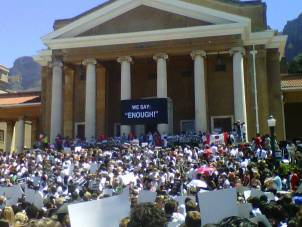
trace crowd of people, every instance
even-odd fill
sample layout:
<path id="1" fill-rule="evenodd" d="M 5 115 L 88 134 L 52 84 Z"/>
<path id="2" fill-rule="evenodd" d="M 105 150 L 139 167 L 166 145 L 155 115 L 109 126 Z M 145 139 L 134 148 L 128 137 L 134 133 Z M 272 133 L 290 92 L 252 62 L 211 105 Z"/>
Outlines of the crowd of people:
<path id="1" fill-rule="evenodd" d="M 18 153 L 9 154 L 5 153 L 0 153 L 0 182 L 3 187 L 11 187 L 19 184 L 23 190 L 29 188 L 39 192 L 43 199 L 43 207 L 37 207 L 29 202 L 24 195 L 17 203 L 8 205 L 5 194 L 0 197 L 1 220 L 0 226 L 46 226 L 69 227 L 70 223 L 67 206 L 69 204 L 100 199 L 120 194 L 126 187 L 130 188 L 131 213 L 120 222 L 121 227 L 155 227 L 176 226 L 191 227 L 200 226 L 202 222 L 202 216 L 199 211 L 198 203 L 188 197 L 183 205 L 178 204 L 174 196 L 196 196 L 201 189 L 208 191 L 231 188 L 238 188 L 238 202 L 250 202 L 253 208 L 249 218 L 265 215 L 272 226 L 302 226 L 302 200 L 300 187 L 301 172 L 299 168 L 300 156 L 292 142 L 289 146 L 289 163 L 283 164 L 282 159 L 273 154 L 269 137 L 257 135 L 250 143 L 236 143 L 232 136 L 227 133 L 223 135 L 222 140 L 213 141 L 205 134 L 190 136 L 183 135 L 171 138 L 150 133 L 141 138 L 136 138 L 132 133 L 129 137 L 115 138 L 107 138 L 104 134 L 94 141 L 83 141 L 78 138 L 73 140 L 67 138 L 57 137 L 55 144 L 48 144 L 48 140 L 43 135 L 34 148 Z M 265 226 L 265 222 L 256 223 L 249 220 L 237 217 L 231 217 L 209 226 L 239 226 L 238 222 L 246 224 L 243 226 Z M 245 198 L 239 189 L 243 187 L 254 188 L 274 193 L 274 199 L 269 200 L 267 196 Z M 155 202 L 138 204 L 137 199 L 140 190 L 146 190 L 158 193 Z"/>

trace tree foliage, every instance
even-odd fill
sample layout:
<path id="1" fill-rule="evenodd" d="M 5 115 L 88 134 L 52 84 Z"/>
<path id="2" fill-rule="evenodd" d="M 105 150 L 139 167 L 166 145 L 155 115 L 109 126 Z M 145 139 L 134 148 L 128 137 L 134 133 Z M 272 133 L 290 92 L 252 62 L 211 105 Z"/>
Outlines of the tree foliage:
<path id="1" fill-rule="evenodd" d="M 292 60 L 294 61 L 290 62 L 288 71 L 290 72 L 288 73 L 302 73 L 302 53 L 298 55 Z"/>

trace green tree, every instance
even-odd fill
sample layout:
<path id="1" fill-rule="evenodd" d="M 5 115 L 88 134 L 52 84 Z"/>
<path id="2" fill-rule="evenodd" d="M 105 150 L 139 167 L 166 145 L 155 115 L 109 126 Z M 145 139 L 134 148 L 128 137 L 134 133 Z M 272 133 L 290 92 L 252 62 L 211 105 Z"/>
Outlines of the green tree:
<path id="1" fill-rule="evenodd" d="M 290 62 L 288 71 L 290 72 L 288 73 L 302 73 L 302 53 L 301 53 L 295 57 L 292 62 Z"/>

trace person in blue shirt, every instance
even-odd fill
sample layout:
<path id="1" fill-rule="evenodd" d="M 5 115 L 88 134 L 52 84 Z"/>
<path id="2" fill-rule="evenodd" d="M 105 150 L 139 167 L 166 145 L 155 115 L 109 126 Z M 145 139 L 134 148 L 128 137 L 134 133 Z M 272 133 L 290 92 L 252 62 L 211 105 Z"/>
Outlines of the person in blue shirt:
<path id="1" fill-rule="evenodd" d="M 276 187 L 277 192 L 278 191 L 281 191 L 282 189 L 282 181 L 280 177 L 277 173 L 278 172 L 274 172 L 274 176 L 273 181 Z"/>

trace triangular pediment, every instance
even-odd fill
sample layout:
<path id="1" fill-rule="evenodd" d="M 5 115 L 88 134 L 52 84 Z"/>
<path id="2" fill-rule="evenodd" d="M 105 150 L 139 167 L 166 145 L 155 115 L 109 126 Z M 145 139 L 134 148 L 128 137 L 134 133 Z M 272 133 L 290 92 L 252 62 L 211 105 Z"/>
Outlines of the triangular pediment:
<path id="1" fill-rule="evenodd" d="M 149 31 L 166 29 L 170 29 L 190 27 L 198 26 L 211 25 L 212 23 L 181 15 L 165 11 L 151 7 L 143 5 L 129 11 L 106 22 L 78 35 L 78 37 L 101 35 L 123 33 Z"/>
<path id="2" fill-rule="evenodd" d="M 87 36 L 122 34 L 134 33 L 136 32 L 158 30 L 166 30 L 178 28 L 196 27 L 199 26 L 231 24 L 236 23 L 250 26 L 250 19 L 198 5 L 178 0 L 117 0 L 108 3 L 101 7 L 97 10 L 90 13 L 51 33 L 42 38 L 45 44 L 53 40 Z"/>

